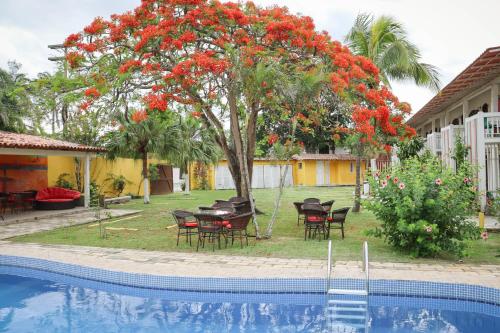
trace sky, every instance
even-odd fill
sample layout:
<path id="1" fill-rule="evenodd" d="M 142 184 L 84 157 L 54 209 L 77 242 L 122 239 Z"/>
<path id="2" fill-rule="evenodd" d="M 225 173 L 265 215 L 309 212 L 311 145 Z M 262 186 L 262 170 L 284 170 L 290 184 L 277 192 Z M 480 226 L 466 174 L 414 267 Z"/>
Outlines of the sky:
<path id="1" fill-rule="evenodd" d="M 500 25 L 497 20 L 500 9 L 500 1 L 496 0 L 358 0 L 254 0 L 255 3 L 266 6 L 275 4 L 289 7 L 292 12 L 304 14 L 313 17 L 318 30 L 327 30 L 336 40 L 342 40 L 352 25 L 357 13 L 372 13 L 377 16 L 382 15 L 390 15 L 403 23 L 409 35 L 410 40 L 420 48 L 422 55 L 422 61 L 437 66 L 442 74 L 442 83 L 447 84 L 464 69 L 488 47 L 500 46 Z M 22 64 L 22 70 L 32 77 L 41 72 L 54 70 L 54 64 L 46 59 L 54 53 L 46 45 L 61 43 L 69 33 L 79 32 L 97 16 L 108 18 L 110 14 L 123 12 L 135 8 L 141 0 L 0 0 L 0 67 L 6 68 L 8 60 L 16 60 Z M 435 94 L 425 88 L 416 87 L 410 82 L 393 82 L 392 87 L 395 94 L 400 100 L 409 102 L 417 112 Z"/>

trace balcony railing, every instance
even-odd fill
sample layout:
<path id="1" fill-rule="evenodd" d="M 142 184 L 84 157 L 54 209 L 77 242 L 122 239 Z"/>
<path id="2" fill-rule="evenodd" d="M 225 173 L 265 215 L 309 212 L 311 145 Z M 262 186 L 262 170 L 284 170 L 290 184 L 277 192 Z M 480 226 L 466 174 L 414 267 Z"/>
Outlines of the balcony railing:
<path id="1" fill-rule="evenodd" d="M 429 150 L 433 153 L 435 154 L 440 153 L 442 149 L 441 144 L 441 133 L 437 132 L 426 135 L 427 136 L 426 145 Z"/>
<path id="2" fill-rule="evenodd" d="M 464 125 L 450 125 L 441 129 L 441 141 L 442 159 L 445 164 L 451 167 L 455 167 L 454 161 L 452 157 L 454 153 L 455 146 L 458 139 L 464 141 L 464 135 L 465 137 L 464 129 Z"/>
<path id="3" fill-rule="evenodd" d="M 484 138 L 486 143 L 500 142 L 500 112 L 496 113 L 486 113 L 481 112 L 471 117 L 465 118 L 466 143 L 469 145 L 474 145 L 478 143 L 474 140 L 480 140 Z"/>

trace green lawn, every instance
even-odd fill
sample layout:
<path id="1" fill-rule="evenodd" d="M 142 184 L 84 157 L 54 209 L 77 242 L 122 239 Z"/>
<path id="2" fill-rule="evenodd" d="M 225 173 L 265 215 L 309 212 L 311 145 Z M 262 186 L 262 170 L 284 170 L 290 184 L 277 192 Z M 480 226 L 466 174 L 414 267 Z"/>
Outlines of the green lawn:
<path id="1" fill-rule="evenodd" d="M 234 191 L 194 191 L 191 195 L 175 194 L 163 196 L 153 196 L 151 205 L 144 205 L 139 199 L 117 207 L 144 210 L 138 217 L 124 219 L 108 225 L 112 227 L 136 228 L 140 231 L 111 231 L 106 239 L 99 238 L 99 228 L 86 225 L 82 225 L 14 238 L 19 242 L 29 242 L 127 248 L 151 250 L 195 252 L 195 244 L 191 247 L 183 242 L 176 248 L 176 228 L 165 228 L 174 223 L 169 212 L 175 209 L 187 209 L 194 210 L 199 206 L 211 204 L 215 199 L 226 199 L 234 195 Z M 323 201 L 336 199 L 334 209 L 352 205 L 353 187 L 323 188 L 303 187 L 285 189 L 278 220 L 275 225 L 272 239 L 259 241 L 252 240 L 249 247 L 240 250 L 240 245 L 216 251 L 216 253 L 224 254 L 302 258 L 326 258 L 327 241 L 303 240 L 303 226 L 296 225 L 296 212 L 291 202 L 310 197 L 318 197 Z M 407 254 L 395 250 L 380 239 L 365 236 L 365 231 L 378 225 L 378 222 L 370 212 L 364 211 L 357 214 L 349 213 L 346 226 L 346 238 L 342 241 L 339 230 L 334 230 L 332 237 L 334 249 L 334 258 L 340 260 L 359 260 L 361 256 L 361 245 L 363 240 L 369 240 L 371 260 L 390 262 L 419 262 L 454 261 L 454 258 L 413 259 Z M 470 255 L 464 261 L 472 264 L 481 263 L 500 264 L 500 234 L 491 234 L 487 241 L 480 240 L 471 242 Z M 266 213 L 257 217 L 262 230 L 270 219 L 276 190 L 255 190 L 254 194 L 258 208 Z M 199 251 L 211 253 L 211 246 Z M 254 230 L 251 225 L 248 230 Z"/>

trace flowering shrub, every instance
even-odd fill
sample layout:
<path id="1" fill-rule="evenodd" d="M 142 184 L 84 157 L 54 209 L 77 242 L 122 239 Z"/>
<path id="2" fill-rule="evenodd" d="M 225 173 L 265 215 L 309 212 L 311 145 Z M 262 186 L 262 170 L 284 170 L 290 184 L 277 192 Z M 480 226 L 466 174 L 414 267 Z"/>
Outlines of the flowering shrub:
<path id="1" fill-rule="evenodd" d="M 375 214 L 382 223 L 381 227 L 371 232 L 376 236 L 384 237 L 388 243 L 400 249 L 408 251 L 415 257 L 421 257 L 434 256 L 443 252 L 450 253 L 462 258 L 466 253 L 466 240 L 479 238 L 479 229 L 468 218 L 476 209 L 476 187 L 473 180 L 470 176 L 471 168 L 467 165 L 463 165 L 456 173 L 440 164 L 436 158 L 431 156 L 418 157 L 411 158 L 384 174 L 374 174 L 370 179 L 373 196 L 366 204 L 367 208 Z"/>

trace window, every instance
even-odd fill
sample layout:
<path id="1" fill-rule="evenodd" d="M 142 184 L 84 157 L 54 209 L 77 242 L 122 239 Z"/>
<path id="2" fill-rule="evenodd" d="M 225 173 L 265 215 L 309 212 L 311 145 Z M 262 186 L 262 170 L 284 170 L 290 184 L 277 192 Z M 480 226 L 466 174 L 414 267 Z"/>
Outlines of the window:
<path id="1" fill-rule="evenodd" d="M 302 168 L 302 163 L 300 163 L 302 162 L 298 163 L 298 169 L 301 170 Z"/>
<path id="2" fill-rule="evenodd" d="M 351 160 L 350 165 L 350 172 L 352 173 L 354 170 L 353 163 Z"/>

